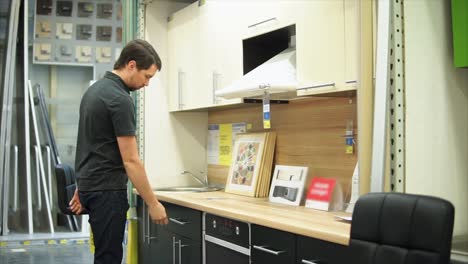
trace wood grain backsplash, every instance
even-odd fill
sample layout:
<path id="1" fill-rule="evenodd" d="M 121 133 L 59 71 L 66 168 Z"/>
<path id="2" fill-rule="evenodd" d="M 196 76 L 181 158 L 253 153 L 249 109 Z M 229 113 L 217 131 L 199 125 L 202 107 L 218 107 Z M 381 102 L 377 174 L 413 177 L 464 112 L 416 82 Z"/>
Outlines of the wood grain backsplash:
<path id="1" fill-rule="evenodd" d="M 356 96 L 351 97 L 315 97 L 290 101 L 289 104 L 271 104 L 271 130 L 276 131 L 277 135 L 274 164 L 281 165 L 307 166 L 309 170 L 306 187 L 310 185 L 310 180 L 315 176 L 336 178 L 341 185 L 347 198 L 350 191 L 350 185 L 353 171 L 357 161 L 357 146 L 355 145 L 354 154 L 345 154 L 345 135 L 347 120 L 353 120 L 354 132 L 357 133 L 357 117 Z M 262 104 L 253 106 L 248 107 L 215 111 L 209 113 L 208 120 L 209 124 L 216 124 L 244 122 L 252 124 L 252 131 L 263 131 Z M 219 183 L 225 183 L 229 172 L 229 166 L 209 165 L 208 170 L 209 181 Z"/>

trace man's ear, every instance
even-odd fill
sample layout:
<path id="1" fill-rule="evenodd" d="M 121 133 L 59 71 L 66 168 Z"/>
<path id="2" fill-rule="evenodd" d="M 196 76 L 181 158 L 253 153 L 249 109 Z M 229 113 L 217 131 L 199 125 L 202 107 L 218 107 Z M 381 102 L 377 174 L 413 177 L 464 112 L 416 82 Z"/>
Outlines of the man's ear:
<path id="1" fill-rule="evenodd" d="M 136 61 L 134 60 L 130 60 L 129 62 L 128 60 L 127 66 L 129 70 L 133 70 L 137 68 Z"/>

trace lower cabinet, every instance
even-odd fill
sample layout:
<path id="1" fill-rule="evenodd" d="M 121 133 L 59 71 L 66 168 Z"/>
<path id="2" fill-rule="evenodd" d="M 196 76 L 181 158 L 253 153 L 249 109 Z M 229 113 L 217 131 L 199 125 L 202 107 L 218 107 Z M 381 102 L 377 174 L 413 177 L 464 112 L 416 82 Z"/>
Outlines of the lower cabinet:
<path id="1" fill-rule="evenodd" d="M 169 236 L 172 247 L 172 254 L 170 263 L 183 264 L 202 264 L 201 253 L 201 249 L 202 249 L 200 241 L 196 241 L 186 237 L 184 237 L 174 233 L 168 232 L 167 235 Z"/>
<path id="2" fill-rule="evenodd" d="M 296 235 L 294 234 L 269 228 L 252 224 L 251 239 L 251 263 L 260 264 L 283 263 L 295 263 L 296 239 Z"/>
<path id="3" fill-rule="evenodd" d="M 167 228 L 158 226 L 158 239 L 152 242 L 151 247 L 150 259 L 140 260 L 139 263 L 176 264 L 187 264 L 192 263 L 197 264 L 201 264 L 201 247 L 200 243 L 174 233 L 170 232 Z"/>
<path id="4" fill-rule="evenodd" d="M 138 251 L 139 259 L 139 263 L 146 264 L 202 264 L 201 228 L 201 212 L 191 209 L 168 203 L 163 203 L 169 218 L 169 224 L 164 226 L 158 225 L 152 223 L 145 204 L 139 196 L 137 203 L 138 227 L 139 246 Z"/>
<path id="5" fill-rule="evenodd" d="M 347 247 L 342 245 L 329 242 L 273 229 L 256 225 L 252 225 L 251 244 L 251 259 L 253 264 L 269 264 L 273 263 L 292 264 L 338 264 L 347 263 L 346 257 L 347 251 Z"/>
<path id="6" fill-rule="evenodd" d="M 169 225 L 161 226 L 152 223 L 145 205 L 139 196 L 137 204 L 139 247 L 138 249 L 139 263 L 172 264 L 202 264 L 202 213 L 196 210 L 168 203 L 164 203 L 169 219 Z M 289 264 L 338 264 L 347 263 L 348 248 L 345 246 L 309 237 L 294 234 L 258 225 L 251 224 L 251 264 L 270 264 L 274 263 Z"/>
<path id="7" fill-rule="evenodd" d="M 164 244 L 164 240 L 159 235 L 159 231 L 157 226 L 152 223 L 146 206 L 141 198 L 137 198 L 137 211 L 138 233 L 138 253 L 139 263 L 150 263 L 155 257 L 155 252 L 160 250 L 156 250 L 156 248 L 161 247 L 161 244 Z M 160 259 L 159 255 L 156 259 Z M 160 263 L 166 263 L 164 262 L 157 262 Z"/>
<path id="8" fill-rule="evenodd" d="M 342 245 L 321 240 L 303 236 L 297 235 L 297 264 L 337 264 L 348 263 L 348 259 L 346 261 L 347 247 Z"/>

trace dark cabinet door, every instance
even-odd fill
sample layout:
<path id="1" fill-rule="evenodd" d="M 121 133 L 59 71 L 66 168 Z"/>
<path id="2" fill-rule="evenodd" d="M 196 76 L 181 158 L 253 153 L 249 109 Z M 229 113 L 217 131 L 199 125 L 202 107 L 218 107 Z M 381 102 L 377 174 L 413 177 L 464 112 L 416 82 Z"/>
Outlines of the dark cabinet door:
<path id="1" fill-rule="evenodd" d="M 139 263 L 146 264 L 173 264 L 172 259 L 172 250 L 171 237 L 164 226 L 160 226 L 153 223 L 152 222 L 148 212 L 147 207 L 142 199 L 138 195 L 137 204 L 138 237 L 138 257 Z"/>
<path id="2" fill-rule="evenodd" d="M 297 264 L 308 264 L 312 263 L 317 264 L 340 264 L 350 262 L 346 258 L 347 250 L 347 246 L 342 245 L 321 240 L 308 237 L 301 236 L 297 236 Z"/>
<path id="3" fill-rule="evenodd" d="M 151 250 L 151 261 L 145 263 L 168 264 L 202 264 L 201 250 L 201 246 L 200 242 L 181 236 L 170 231 L 166 228 L 159 228 L 158 239 L 152 243 Z"/>
<path id="4" fill-rule="evenodd" d="M 150 257 L 148 262 L 140 262 L 138 263 L 165 264 L 174 264 L 173 259 L 174 250 L 172 238 L 171 234 L 164 227 L 158 226 L 157 229 L 157 234 L 155 234 L 154 238 L 151 242 L 150 247 Z"/>
<path id="5" fill-rule="evenodd" d="M 201 249 L 201 245 L 200 241 L 196 241 L 188 238 L 177 235 L 174 235 L 174 244 L 175 250 L 178 254 L 176 257 L 177 261 L 174 263 L 181 264 L 202 264 Z"/>
<path id="6" fill-rule="evenodd" d="M 140 221 L 140 217 L 138 217 L 139 235 L 139 258 L 139 263 L 146 264 L 202 264 L 201 235 L 201 212 L 188 208 L 183 207 L 168 203 L 164 203 L 168 216 L 173 220 L 167 225 L 163 226 L 152 223 L 149 216 Z M 141 200 L 137 210 L 138 214 L 148 213 Z"/>
<path id="7" fill-rule="evenodd" d="M 259 264 L 269 264 L 274 263 L 291 264 L 295 262 L 295 249 L 296 237 L 294 234 L 269 228 L 252 224 L 251 243 L 251 257 L 252 263 Z"/>
<path id="8" fill-rule="evenodd" d="M 201 241 L 201 235 L 202 231 L 201 226 L 201 218 L 202 216 L 200 211 L 189 208 L 184 207 L 169 203 L 163 203 L 166 209 L 167 214 L 169 219 L 169 223 L 166 227 L 169 231 L 197 241 Z"/>
<path id="9" fill-rule="evenodd" d="M 149 244 L 147 240 L 148 235 L 147 234 L 147 230 L 148 226 L 147 221 L 148 220 L 146 206 L 141 198 L 138 195 L 137 202 L 137 218 L 138 240 L 138 258 L 140 263 L 149 263 L 150 256 L 149 255 L 150 251 L 149 248 Z"/>

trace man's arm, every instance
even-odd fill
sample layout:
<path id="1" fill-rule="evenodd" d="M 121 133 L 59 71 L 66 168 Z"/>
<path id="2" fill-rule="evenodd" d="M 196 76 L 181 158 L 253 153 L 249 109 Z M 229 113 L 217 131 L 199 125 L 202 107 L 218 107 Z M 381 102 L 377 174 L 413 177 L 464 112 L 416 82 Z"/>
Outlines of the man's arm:
<path id="1" fill-rule="evenodd" d="M 128 176 L 135 187 L 148 206 L 152 220 L 159 224 L 167 224 L 168 221 L 164 206 L 158 201 L 151 188 L 143 165 L 139 158 L 137 147 L 136 136 L 119 136 L 117 139 L 122 159 Z"/>

